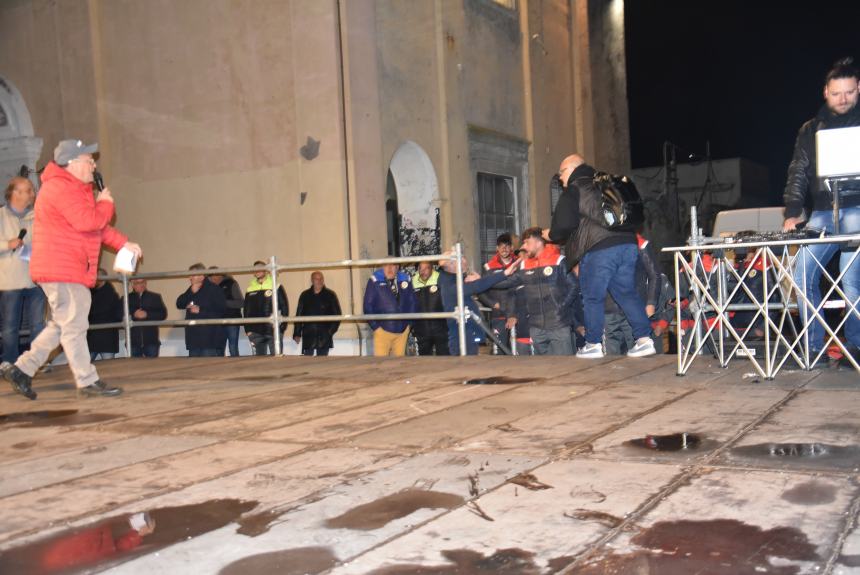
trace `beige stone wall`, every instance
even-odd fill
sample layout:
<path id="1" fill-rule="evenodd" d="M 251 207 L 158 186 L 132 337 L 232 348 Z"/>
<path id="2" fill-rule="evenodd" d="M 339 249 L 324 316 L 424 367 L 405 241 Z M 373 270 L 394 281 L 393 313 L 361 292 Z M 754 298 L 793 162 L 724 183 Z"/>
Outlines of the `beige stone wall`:
<path id="1" fill-rule="evenodd" d="M 22 0 L 6 0 L 0 3 L 0 73 L 17 86 L 29 110 L 35 134 L 45 141 L 40 166 L 52 157 L 52 151 L 57 142 L 68 134 L 91 140 L 97 138 L 94 74 L 87 0 L 65 0 L 61 2 Z"/>
<path id="2" fill-rule="evenodd" d="M 146 0 L 66 0 L 62 2 L 9 2 L 2 4 L 0 72 L 19 85 L 34 119 L 34 130 L 46 140 L 43 164 L 58 140 L 68 135 L 101 142 L 100 169 L 117 200 L 117 226 L 145 248 L 144 271 L 184 269 L 197 260 L 209 265 L 240 266 L 275 255 L 284 262 L 340 260 L 349 257 L 336 3 L 332 1 L 229 0 Z M 299 292 L 307 286 L 309 271 L 282 275 L 294 306 Z M 168 305 L 185 286 L 184 280 L 152 282 L 152 288 L 162 292 Z M 341 294 L 348 308 L 348 275 L 342 271 L 327 272 L 328 285 Z M 298 154 L 308 136 L 320 142 L 319 155 L 310 161 Z M 102 265 L 110 265 L 113 256 L 105 254 Z"/>

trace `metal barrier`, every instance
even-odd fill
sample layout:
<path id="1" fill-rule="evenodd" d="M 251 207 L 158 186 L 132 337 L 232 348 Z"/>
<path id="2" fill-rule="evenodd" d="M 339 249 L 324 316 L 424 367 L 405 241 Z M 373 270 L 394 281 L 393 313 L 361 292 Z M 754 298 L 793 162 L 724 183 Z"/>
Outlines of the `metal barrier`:
<path id="1" fill-rule="evenodd" d="M 279 334 L 279 323 L 290 322 L 294 323 L 346 321 L 363 322 L 370 320 L 420 319 L 453 319 L 457 321 L 460 355 L 466 355 L 466 322 L 472 315 L 465 303 L 463 284 L 463 262 L 462 245 L 458 243 L 453 247 L 454 254 L 382 258 L 294 264 L 278 264 L 275 256 L 271 256 L 268 265 L 198 270 L 190 270 L 98 276 L 105 281 L 120 281 L 123 286 L 123 322 L 90 325 L 90 329 L 124 329 L 127 352 L 131 357 L 131 331 L 132 327 L 165 326 L 177 327 L 215 325 L 242 325 L 256 323 L 272 323 L 273 334 Z M 456 265 L 457 306 L 453 312 L 438 312 L 399 314 L 352 314 L 316 316 L 282 316 L 278 307 L 277 296 L 279 271 L 292 271 L 379 266 L 395 263 L 437 262 L 443 260 L 455 261 Z M 254 273 L 263 270 L 268 271 L 272 277 L 273 311 L 269 317 L 183 320 L 136 321 L 132 319 L 128 305 L 129 281 L 133 279 L 179 278 L 202 274 L 217 275 Z M 282 355 L 281 337 L 274 337 L 274 355 Z"/>
<path id="2" fill-rule="evenodd" d="M 684 375 L 695 359 L 707 346 L 724 368 L 734 356 L 746 356 L 761 377 L 771 380 L 790 359 L 806 370 L 811 369 L 822 357 L 830 344 L 837 346 L 849 363 L 860 373 L 860 365 L 837 336 L 851 314 L 860 314 L 860 301 L 850 301 L 840 283 L 846 273 L 860 257 L 860 234 L 776 241 L 703 243 L 694 237 L 693 245 L 662 249 L 674 254 L 676 325 L 681 326 L 681 277 L 685 278 L 690 289 L 689 300 L 694 325 L 685 342 L 681 328 L 676 329 L 678 354 L 677 375 Z M 851 254 L 848 264 L 835 278 L 826 269 L 828 261 L 819 261 L 812 255 L 800 257 L 816 244 L 839 244 L 843 251 Z M 804 264 L 811 259 L 831 285 L 817 306 L 807 297 L 805 268 L 799 273 L 798 267 Z M 829 326 L 823 313 L 830 295 L 837 295 L 844 300 L 845 316 L 834 329 Z M 764 346 L 764 362 L 759 362 L 749 344 L 749 329 L 761 318 Z M 740 249 L 748 251 L 754 255 L 745 271 L 736 270 L 725 251 Z M 729 313 L 736 311 L 755 312 L 743 334 L 729 322 Z M 761 266 L 762 295 L 757 295 L 746 284 L 755 273 L 753 263 Z M 810 342 L 810 331 L 814 322 L 818 322 L 826 334 L 824 345 L 817 346 Z M 706 266 L 703 260 L 704 252 L 711 252 L 711 264 Z M 790 314 L 798 311 L 799 323 L 797 327 Z M 804 278 L 800 286 L 797 280 L 798 276 Z M 789 247 L 798 251 L 793 255 Z M 740 299 L 750 300 L 741 304 Z"/>

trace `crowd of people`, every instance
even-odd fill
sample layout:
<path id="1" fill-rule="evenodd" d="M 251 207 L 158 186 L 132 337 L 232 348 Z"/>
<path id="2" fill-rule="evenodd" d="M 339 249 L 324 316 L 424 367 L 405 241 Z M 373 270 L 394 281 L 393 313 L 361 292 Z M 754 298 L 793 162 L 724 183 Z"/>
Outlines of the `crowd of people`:
<path id="1" fill-rule="evenodd" d="M 496 253 L 477 274 L 462 260 L 463 292 L 470 316 L 466 325 L 465 353 L 476 354 L 486 331 L 502 349 L 509 343 L 521 354 L 572 355 L 589 360 L 616 353 L 638 358 L 659 352 L 668 322 L 668 287 L 649 242 L 632 229 L 607 225 L 595 168 L 574 153 L 563 160 L 556 175 L 562 190 L 549 228 L 532 227 L 524 230 L 519 241 L 508 232 L 498 236 Z M 89 330 L 90 324 L 111 323 L 122 319 L 125 296 L 134 321 L 160 321 L 168 315 L 162 296 L 147 289 L 146 279 L 133 279 L 131 292 L 120 297 L 110 283 L 98 279 L 101 245 L 142 257 L 142 248 L 109 224 L 116 212 L 109 188 L 94 193 L 97 145 L 64 139 L 55 148 L 52 161 L 44 168 L 38 202 L 31 181 L 22 177 L 12 178 L 6 188 L 0 219 L 0 308 L 2 319 L 2 375 L 17 393 L 36 400 L 32 379 L 61 344 L 80 396 L 119 396 L 123 389 L 103 382 L 92 362 L 113 356 L 119 351 L 117 330 Z M 228 325 L 189 325 L 184 332 L 189 356 L 239 355 L 240 318 L 269 318 L 276 304 L 281 315 L 290 315 L 287 294 L 263 268 L 254 274 L 244 293 L 235 279 L 194 263 L 188 289 L 177 297 L 176 304 L 189 320 L 232 319 Z M 858 71 L 850 58 L 837 62 L 825 77 L 822 108 L 798 133 L 784 196 L 786 231 L 804 224 L 827 231 L 833 230 L 832 193 L 817 175 L 815 165 L 815 134 L 820 130 L 860 126 Z M 422 261 L 414 276 L 392 264 L 375 271 L 366 285 L 364 314 L 450 313 L 457 307 L 457 265 L 447 258 L 436 266 Z M 461 344 L 455 319 L 410 319 L 382 317 L 370 321 L 375 355 L 404 355 L 412 332 L 420 355 L 459 354 Z M 316 271 L 298 301 L 296 316 L 341 315 L 337 296 L 325 286 L 323 273 Z M 328 355 L 338 322 L 295 323 L 293 337 L 304 355 Z M 860 233 L 860 187 L 854 182 L 841 187 L 839 218 L 841 233 Z M 255 355 L 271 354 L 287 328 L 260 322 L 243 324 Z M 803 318 L 821 302 L 819 265 L 798 265 L 798 284 L 806 286 L 800 313 Z M 130 347 L 133 357 L 157 357 L 160 343 L 156 326 L 132 327 Z M 852 306 L 860 302 L 860 264 L 847 252 L 840 255 L 843 290 Z M 860 314 L 848 308 L 845 329 L 846 342 L 856 352 L 860 345 Z M 824 262 L 836 254 L 838 245 L 821 243 L 803 256 Z M 810 344 L 814 352 L 826 342 L 823 325 L 813 321 Z M 29 349 L 20 354 L 19 335 L 23 324 L 29 325 Z M 479 301 L 490 309 L 489 327 L 482 321 Z"/>

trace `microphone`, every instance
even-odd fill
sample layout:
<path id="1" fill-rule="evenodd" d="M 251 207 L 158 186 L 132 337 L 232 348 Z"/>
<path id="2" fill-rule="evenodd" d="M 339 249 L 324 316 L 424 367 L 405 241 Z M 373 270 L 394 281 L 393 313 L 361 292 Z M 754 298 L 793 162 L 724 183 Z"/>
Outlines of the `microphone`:
<path id="1" fill-rule="evenodd" d="M 99 192 L 103 191 L 105 187 L 102 175 L 97 171 L 93 171 L 93 181 Z"/>
<path id="2" fill-rule="evenodd" d="M 27 233 L 27 231 L 26 229 L 22 229 L 19 231 L 18 238 L 19 240 L 23 240 Z M 15 249 L 18 249 L 16 248 L 11 251 L 14 253 Z"/>

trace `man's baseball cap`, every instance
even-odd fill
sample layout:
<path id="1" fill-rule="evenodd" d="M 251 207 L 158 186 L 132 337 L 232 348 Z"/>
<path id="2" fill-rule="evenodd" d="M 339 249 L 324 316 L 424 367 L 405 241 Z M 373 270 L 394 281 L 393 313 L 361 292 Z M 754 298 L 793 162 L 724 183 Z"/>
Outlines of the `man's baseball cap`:
<path id="1" fill-rule="evenodd" d="M 82 154 L 95 154 L 98 150 L 98 143 L 89 144 L 85 144 L 80 140 L 69 139 L 59 142 L 54 151 L 54 161 L 59 165 L 65 165 Z"/>

